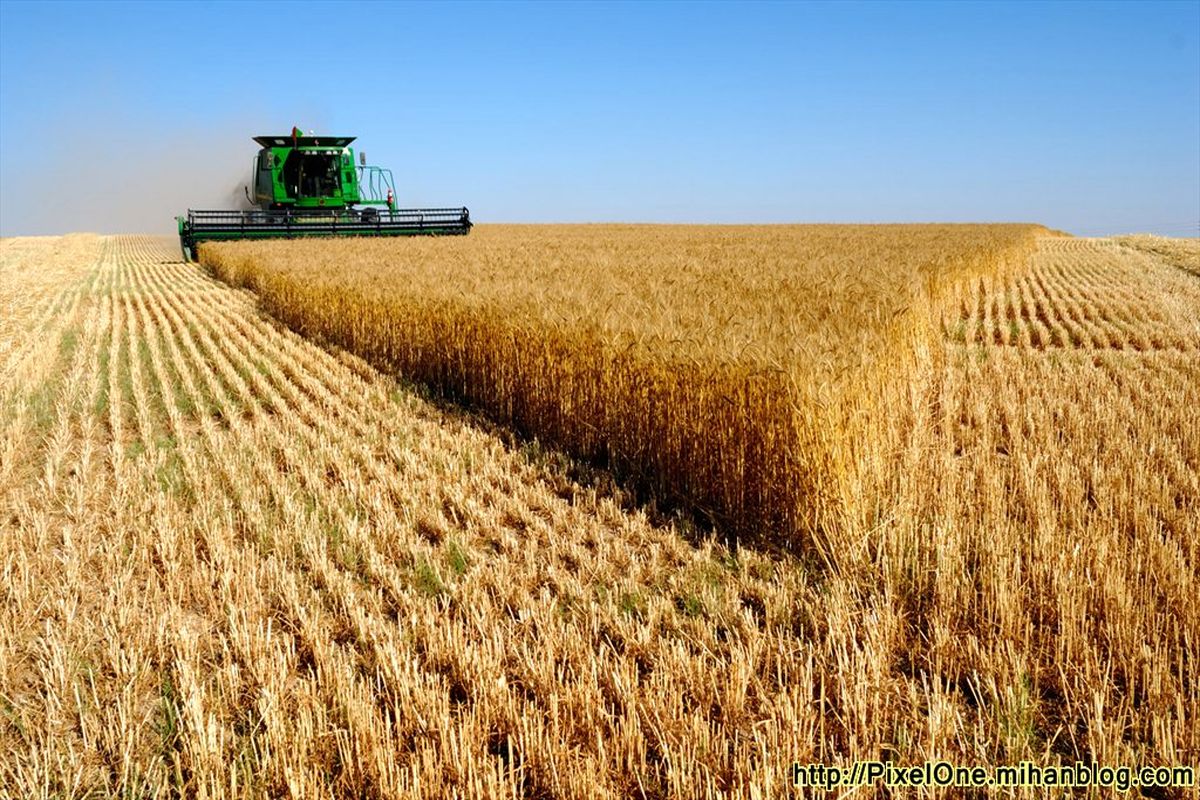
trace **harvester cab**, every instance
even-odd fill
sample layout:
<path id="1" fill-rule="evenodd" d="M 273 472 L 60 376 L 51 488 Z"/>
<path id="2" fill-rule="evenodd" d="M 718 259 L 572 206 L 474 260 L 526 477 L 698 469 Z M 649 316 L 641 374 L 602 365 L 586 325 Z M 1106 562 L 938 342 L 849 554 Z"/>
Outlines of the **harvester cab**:
<path id="1" fill-rule="evenodd" d="M 185 260 L 194 261 L 198 244 L 202 241 L 320 236 L 391 236 L 467 234 L 472 226 L 467 208 L 396 209 L 392 170 L 368 164 L 362 152 L 356 166 L 351 137 L 305 135 L 296 127 L 290 135 L 253 137 L 260 149 L 253 159 L 250 183 L 245 192 L 251 208 L 238 210 L 188 210 L 187 215 L 177 217 L 181 246 Z"/>

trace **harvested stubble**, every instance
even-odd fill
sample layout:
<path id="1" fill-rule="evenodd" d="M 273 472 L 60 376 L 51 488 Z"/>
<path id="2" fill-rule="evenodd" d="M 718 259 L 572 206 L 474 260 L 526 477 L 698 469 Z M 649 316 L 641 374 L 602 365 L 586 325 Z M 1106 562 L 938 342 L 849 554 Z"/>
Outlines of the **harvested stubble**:
<path id="1" fill-rule="evenodd" d="M 793 545 L 844 511 L 861 486 L 860 463 L 891 440 L 881 406 L 895 402 L 906 371 L 902 365 L 928 333 L 934 309 L 973 278 L 998 275 L 1027 258 L 1043 228 L 1028 225 L 608 226 L 487 226 L 457 240 L 230 243 L 203 247 L 203 260 L 223 279 L 253 288 L 270 312 L 304 334 L 339 345 L 382 367 L 479 406 L 501 421 L 577 455 L 606 464 L 658 498 L 690 508 L 731 533 L 761 535 Z"/>
<path id="2" fill-rule="evenodd" d="M 1115 237 L 1112 240 L 1124 246 L 1142 252 L 1158 256 L 1168 263 L 1200 277 L 1200 238 L 1172 238 L 1143 234 Z"/>

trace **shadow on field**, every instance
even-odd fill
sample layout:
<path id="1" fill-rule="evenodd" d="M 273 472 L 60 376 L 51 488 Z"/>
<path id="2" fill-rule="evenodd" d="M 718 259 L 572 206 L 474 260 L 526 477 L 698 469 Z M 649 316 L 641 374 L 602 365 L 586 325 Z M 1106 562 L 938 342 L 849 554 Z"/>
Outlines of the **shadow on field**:
<path id="1" fill-rule="evenodd" d="M 418 400 L 435 413 L 439 422 L 468 427 L 496 439 L 535 470 L 538 478 L 558 497 L 571 505 L 607 499 L 627 513 L 642 513 L 653 527 L 668 529 L 695 549 L 711 542 L 724 549 L 730 558 L 736 559 L 741 546 L 753 547 L 758 554 L 777 559 L 801 559 L 816 575 L 823 569 L 816 553 L 797 552 L 782 545 L 777 537 L 739 535 L 714 517 L 685 503 L 666 498 L 654 492 L 649 476 L 640 476 L 612 468 L 610 464 L 579 458 L 544 442 L 530 432 L 498 422 L 460 397 L 440 393 L 430 386 L 381 369 L 359 356 L 333 343 L 301 334 L 263 309 L 257 295 L 248 289 L 241 288 L 254 301 L 255 313 L 277 330 L 300 337 L 325 351 L 367 380 L 387 379 L 398 393 Z M 392 403 L 400 399 L 393 394 Z"/>

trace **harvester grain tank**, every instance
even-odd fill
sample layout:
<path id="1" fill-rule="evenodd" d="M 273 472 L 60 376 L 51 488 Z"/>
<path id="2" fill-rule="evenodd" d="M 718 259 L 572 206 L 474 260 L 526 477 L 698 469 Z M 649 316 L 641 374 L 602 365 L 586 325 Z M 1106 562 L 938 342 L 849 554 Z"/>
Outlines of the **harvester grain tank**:
<path id="1" fill-rule="evenodd" d="M 355 164 L 354 137 L 304 135 L 297 127 L 288 135 L 252 137 L 261 148 L 253 159 L 251 181 L 245 192 L 250 208 L 238 210 L 188 210 L 186 216 L 177 217 L 181 246 L 185 260 L 195 260 L 197 246 L 201 241 L 305 237 L 360 236 L 460 235 L 468 233 L 472 225 L 467 208 L 396 209 L 392 170 L 368 164 L 363 153 Z"/>

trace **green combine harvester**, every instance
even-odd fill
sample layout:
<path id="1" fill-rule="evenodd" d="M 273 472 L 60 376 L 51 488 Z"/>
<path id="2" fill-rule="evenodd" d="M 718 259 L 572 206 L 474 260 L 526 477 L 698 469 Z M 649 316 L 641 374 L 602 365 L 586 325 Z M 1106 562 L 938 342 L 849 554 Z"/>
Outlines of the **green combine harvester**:
<path id="1" fill-rule="evenodd" d="M 395 188 L 390 169 L 367 165 L 364 153 L 356 166 L 353 149 L 349 146 L 355 137 L 313 136 L 294 128 L 290 135 L 253 137 L 261 148 L 253 161 L 251 185 L 244 190 L 252 208 L 245 210 L 192 210 L 176 218 L 184 260 L 196 261 L 197 245 L 202 241 L 304 237 L 362 236 L 467 235 L 472 225 L 467 208 L 396 209 Z"/>

